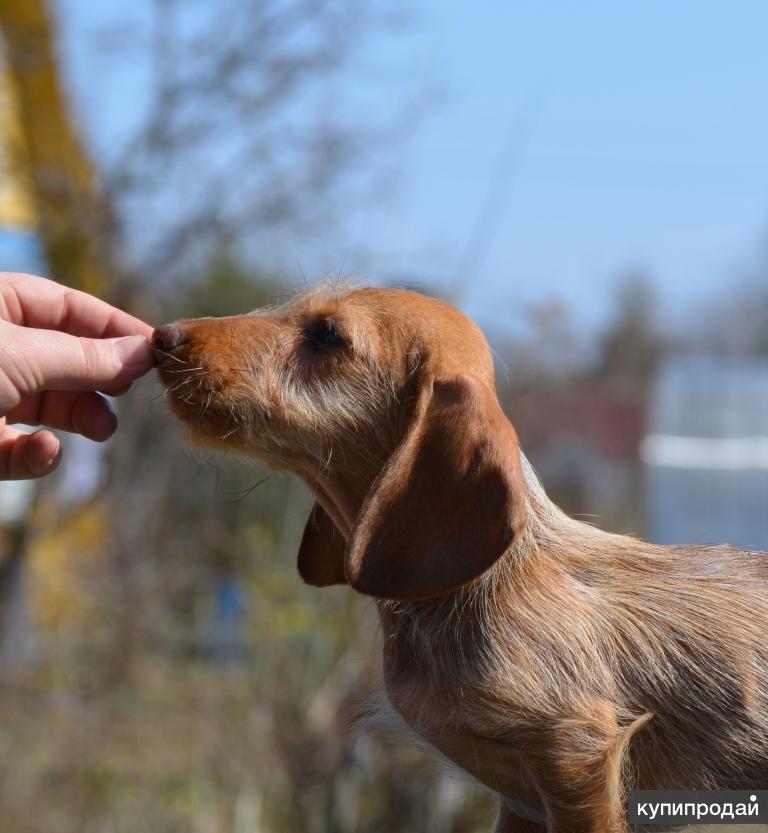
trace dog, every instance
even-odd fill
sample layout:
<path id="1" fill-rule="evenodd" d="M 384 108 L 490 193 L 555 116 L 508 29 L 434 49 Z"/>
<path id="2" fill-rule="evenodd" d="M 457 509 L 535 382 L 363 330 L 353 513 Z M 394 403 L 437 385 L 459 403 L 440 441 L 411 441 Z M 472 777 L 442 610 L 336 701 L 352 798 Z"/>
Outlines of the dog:
<path id="1" fill-rule="evenodd" d="M 298 570 L 304 582 L 320 587 L 343 583 L 375 599 L 382 630 L 384 687 L 391 705 L 422 738 L 500 796 L 496 833 L 618 833 L 625 830 L 627 789 L 755 789 L 768 786 L 768 555 L 725 547 L 661 546 L 602 531 L 566 516 L 547 497 L 496 398 L 492 356 L 481 330 L 458 310 L 434 298 L 401 289 L 322 285 L 277 307 L 240 316 L 179 321 L 156 329 L 153 340 L 169 405 L 195 442 L 251 455 L 302 478 L 316 498 L 298 551 Z"/>

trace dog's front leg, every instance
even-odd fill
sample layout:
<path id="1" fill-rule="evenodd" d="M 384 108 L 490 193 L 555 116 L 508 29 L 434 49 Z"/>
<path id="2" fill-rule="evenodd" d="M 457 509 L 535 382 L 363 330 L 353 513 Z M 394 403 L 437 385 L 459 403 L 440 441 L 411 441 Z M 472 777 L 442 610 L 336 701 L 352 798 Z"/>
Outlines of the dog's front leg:
<path id="1" fill-rule="evenodd" d="M 627 828 L 621 768 L 622 759 L 631 736 L 651 718 L 644 714 L 628 727 L 620 727 L 614 709 L 602 701 L 586 716 L 562 717 L 528 740 L 523 758 L 546 809 L 548 833 L 624 833 Z"/>
<path id="2" fill-rule="evenodd" d="M 613 794 L 607 779 L 593 767 L 595 760 L 585 764 L 579 753 L 566 761 L 562 757 L 557 761 L 550 759 L 547 771 L 540 767 L 532 768 L 532 776 L 536 782 L 546 810 L 546 833 L 625 833 L 626 824 L 623 818 L 623 805 L 621 799 Z M 509 832 L 517 829 L 510 825 Z"/>

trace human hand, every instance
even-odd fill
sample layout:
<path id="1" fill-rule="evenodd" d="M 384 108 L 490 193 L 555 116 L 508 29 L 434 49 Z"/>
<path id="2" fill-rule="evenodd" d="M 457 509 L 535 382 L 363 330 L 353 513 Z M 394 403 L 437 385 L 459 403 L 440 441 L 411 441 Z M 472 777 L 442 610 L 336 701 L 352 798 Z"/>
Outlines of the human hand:
<path id="1" fill-rule="evenodd" d="M 95 441 L 105 441 L 114 431 L 118 422 L 106 399 L 96 391 L 116 395 L 125 392 L 134 380 L 145 374 L 155 363 L 148 339 L 153 331 L 151 326 L 85 293 L 70 289 L 45 279 L 23 274 L 0 273 L 0 479 L 24 479 L 44 476 L 58 465 L 61 445 L 53 433 L 44 429 L 29 434 L 10 425 L 16 422 L 75 432 Z"/>

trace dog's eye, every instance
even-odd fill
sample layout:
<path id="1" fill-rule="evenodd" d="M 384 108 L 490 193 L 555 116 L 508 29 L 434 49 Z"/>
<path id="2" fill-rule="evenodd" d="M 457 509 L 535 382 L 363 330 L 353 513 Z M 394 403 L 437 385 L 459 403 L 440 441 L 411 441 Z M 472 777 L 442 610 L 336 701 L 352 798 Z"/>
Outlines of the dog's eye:
<path id="1" fill-rule="evenodd" d="M 345 342 L 336 323 L 330 319 L 321 319 L 313 322 L 307 327 L 307 334 L 309 339 L 313 345 L 322 348 L 330 348 L 343 346 Z"/>

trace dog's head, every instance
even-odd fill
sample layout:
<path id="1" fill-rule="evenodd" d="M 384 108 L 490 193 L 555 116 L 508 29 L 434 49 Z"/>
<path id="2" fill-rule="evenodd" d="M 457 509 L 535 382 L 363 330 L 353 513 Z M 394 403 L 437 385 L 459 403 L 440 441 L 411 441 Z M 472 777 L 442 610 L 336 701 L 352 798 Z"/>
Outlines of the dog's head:
<path id="1" fill-rule="evenodd" d="M 367 288 L 344 290 L 322 287 L 278 307 L 241 316 L 182 321 L 156 329 L 154 339 L 160 375 L 167 388 L 169 403 L 197 442 L 257 455 L 274 467 L 293 471 L 306 481 L 318 500 L 306 525 L 299 553 L 299 571 L 306 582 L 320 586 L 346 582 L 361 592 L 387 599 L 421 599 L 450 592 L 476 579 L 507 551 L 525 523 L 525 499 L 516 434 L 497 403 L 490 350 L 479 328 L 457 310 L 437 300 L 406 290 Z"/>

